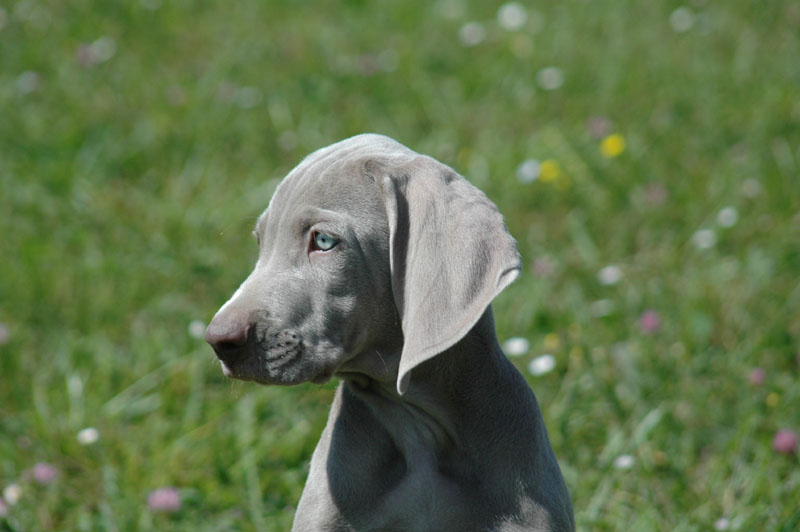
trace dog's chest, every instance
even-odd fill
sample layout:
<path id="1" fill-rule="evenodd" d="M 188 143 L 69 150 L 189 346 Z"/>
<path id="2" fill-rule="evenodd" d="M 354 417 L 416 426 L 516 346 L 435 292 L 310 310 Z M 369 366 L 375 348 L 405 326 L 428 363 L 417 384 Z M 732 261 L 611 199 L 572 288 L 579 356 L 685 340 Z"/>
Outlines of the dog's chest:
<path id="1" fill-rule="evenodd" d="M 340 390 L 337 399 L 340 407 L 331 419 L 315 453 L 315 460 L 325 456 L 325 465 L 314 464 L 306 486 L 315 489 L 322 484 L 328 487 L 323 496 L 329 499 L 327 506 L 336 510 L 329 517 L 340 524 L 347 523 L 342 530 L 397 530 L 420 531 L 452 529 L 454 523 L 474 524 L 478 518 L 474 510 L 481 505 L 475 488 L 481 484 L 464 465 L 469 462 L 454 449 L 443 451 L 437 445 L 437 436 L 424 425 L 397 418 L 407 414 L 390 409 L 382 410 L 380 418 L 372 407 Z"/>

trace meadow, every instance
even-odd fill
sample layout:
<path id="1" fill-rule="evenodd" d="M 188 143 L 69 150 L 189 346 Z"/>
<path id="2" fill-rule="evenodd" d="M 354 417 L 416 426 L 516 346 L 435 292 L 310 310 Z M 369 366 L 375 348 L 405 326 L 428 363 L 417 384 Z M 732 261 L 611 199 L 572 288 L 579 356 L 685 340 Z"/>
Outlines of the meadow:
<path id="1" fill-rule="evenodd" d="M 797 2 L 576 0 L 572 2 L 350 1 L 13 0 L 0 3 L 0 363 L 0 531 L 282 531 L 288 529 L 336 383 L 280 388 L 228 381 L 202 337 L 204 325 L 250 271 L 257 251 L 251 229 L 279 180 L 308 152 L 358 132 L 382 132 L 457 169 L 497 203 L 522 253 L 526 270 L 493 304 L 500 339 L 536 393 L 573 500 L 580 531 L 800 530 L 800 259 L 800 6 Z"/>

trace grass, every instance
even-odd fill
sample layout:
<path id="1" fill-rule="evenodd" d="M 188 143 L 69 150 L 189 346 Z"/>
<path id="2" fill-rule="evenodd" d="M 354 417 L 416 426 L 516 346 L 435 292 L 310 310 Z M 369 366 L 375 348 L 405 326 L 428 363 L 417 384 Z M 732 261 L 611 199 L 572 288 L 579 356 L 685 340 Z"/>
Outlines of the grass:
<path id="1" fill-rule="evenodd" d="M 800 431 L 800 145 L 800 10 L 795 2 L 578 2 L 530 4 L 523 28 L 508 32 L 497 23 L 498 2 L 242 2 L 29 0 L 5 3 L 0 11 L 0 190 L 0 318 L 9 336 L 0 349 L 0 488 L 17 485 L 22 493 L 0 526 L 12 530 L 288 530 L 310 456 L 323 425 L 335 385 L 268 388 L 226 381 L 206 344 L 188 332 L 193 321 L 206 322 L 249 271 L 256 253 L 250 230 L 278 180 L 310 150 L 361 131 L 382 132 L 457 168 L 497 202 L 520 246 L 527 272 L 494 303 L 500 338 L 529 338 L 532 350 L 515 360 L 524 372 L 530 359 L 545 352 L 555 355 L 556 370 L 529 380 L 539 399 L 583 530 L 796 530 L 800 523 L 800 459 L 772 451 L 772 438 L 781 427 Z M 155 513 L 146 506 L 147 493 L 162 486 L 179 487 L 184 505 L 175 513 Z M 49 462 L 61 472 L 54 482 L 38 486 L 28 473 L 36 462 Z M 549 163 L 538 181 L 523 184 L 515 174 L 528 159 Z M 603 137 L 621 134 L 626 148 L 614 158 L 600 152 Z M 637 321 L 646 309 L 658 312 L 660 328 L 644 332 Z M 615 285 L 598 282 L 598 271 L 616 265 L 622 277 Z M 84 447 L 75 434 L 96 426 L 100 440 Z M 480 39 L 473 47 L 459 41 L 470 21 Z M 763 386 L 750 385 L 747 375 L 758 366 L 767 372 Z M 564 82 L 547 91 L 546 67 Z M 735 208 L 735 224 L 717 219 L 725 207 Z M 622 454 L 635 459 L 628 470 L 613 466 Z"/>

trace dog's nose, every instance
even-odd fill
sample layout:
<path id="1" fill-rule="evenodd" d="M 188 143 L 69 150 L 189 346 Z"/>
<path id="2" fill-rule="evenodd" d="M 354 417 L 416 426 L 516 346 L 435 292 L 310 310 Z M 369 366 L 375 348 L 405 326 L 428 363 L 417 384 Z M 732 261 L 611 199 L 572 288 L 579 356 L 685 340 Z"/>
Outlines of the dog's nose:
<path id="1" fill-rule="evenodd" d="M 248 314 L 233 309 L 229 309 L 215 315 L 205 332 L 205 340 L 211 345 L 219 359 L 228 365 L 233 363 L 244 354 L 253 327 Z"/>

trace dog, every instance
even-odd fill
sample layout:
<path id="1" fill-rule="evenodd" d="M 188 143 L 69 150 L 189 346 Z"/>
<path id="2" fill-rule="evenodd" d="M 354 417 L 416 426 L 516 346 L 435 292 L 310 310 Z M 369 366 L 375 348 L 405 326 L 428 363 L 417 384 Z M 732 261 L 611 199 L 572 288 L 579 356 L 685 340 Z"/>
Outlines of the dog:
<path id="1" fill-rule="evenodd" d="M 322 384 L 335 376 L 340 380 L 327 423 L 311 459 L 309 475 L 294 518 L 292 531 L 471 531 L 574 530 L 573 508 L 534 394 L 498 345 L 490 302 L 521 273 L 521 258 L 497 208 L 483 193 L 449 167 L 384 136 L 364 133 L 311 153 L 283 179 L 254 228 L 260 251 L 253 271 L 211 320 L 205 335 L 229 377 L 265 384 L 292 385 L 309 381 Z"/>

